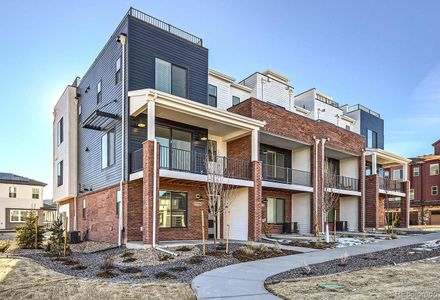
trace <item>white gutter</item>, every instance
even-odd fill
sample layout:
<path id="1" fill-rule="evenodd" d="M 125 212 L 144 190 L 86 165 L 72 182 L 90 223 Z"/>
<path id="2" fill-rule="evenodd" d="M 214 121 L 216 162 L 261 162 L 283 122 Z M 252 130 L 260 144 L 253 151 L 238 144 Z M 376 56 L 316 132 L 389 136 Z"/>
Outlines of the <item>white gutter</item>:
<path id="1" fill-rule="evenodd" d="M 118 204 L 119 205 L 118 236 L 118 246 L 121 246 L 123 242 L 123 236 L 122 232 L 123 228 L 123 185 L 125 174 L 125 54 L 126 34 L 120 34 L 116 40 L 122 45 L 122 63 L 121 61 L 122 68 L 121 73 L 122 71 L 121 82 L 122 83 L 121 90 L 121 104 L 122 108 L 121 115 L 121 144 L 122 142 L 121 149 L 121 175 L 119 195 L 120 195 L 120 200 Z"/>

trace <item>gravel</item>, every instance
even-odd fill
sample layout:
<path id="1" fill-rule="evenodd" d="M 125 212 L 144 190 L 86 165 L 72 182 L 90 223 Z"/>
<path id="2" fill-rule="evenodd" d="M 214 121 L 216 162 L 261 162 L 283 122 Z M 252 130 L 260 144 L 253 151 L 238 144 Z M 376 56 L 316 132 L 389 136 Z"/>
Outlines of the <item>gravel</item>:
<path id="1" fill-rule="evenodd" d="M 366 268 L 388 265 L 392 265 L 440 256 L 440 241 L 435 241 L 422 244 L 408 246 L 361 255 L 347 257 L 345 266 L 341 264 L 341 259 L 334 260 L 323 263 L 312 265 L 310 265 L 310 274 L 305 274 L 305 267 L 297 268 L 281 273 L 277 274 L 266 279 L 266 283 L 274 283 L 286 280 L 292 280 L 332 274 L 343 272 L 354 271 Z"/>

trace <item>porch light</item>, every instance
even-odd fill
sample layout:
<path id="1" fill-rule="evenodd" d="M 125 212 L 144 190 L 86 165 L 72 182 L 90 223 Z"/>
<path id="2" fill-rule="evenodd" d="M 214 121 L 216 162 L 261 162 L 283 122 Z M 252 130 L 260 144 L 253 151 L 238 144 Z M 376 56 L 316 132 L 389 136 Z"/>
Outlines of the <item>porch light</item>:
<path id="1" fill-rule="evenodd" d="M 143 121 L 139 121 L 137 125 L 139 128 L 143 128 L 147 126 L 146 125 Z"/>
<path id="2" fill-rule="evenodd" d="M 206 137 L 201 137 L 200 140 L 202 141 L 206 141 L 209 139 Z"/>

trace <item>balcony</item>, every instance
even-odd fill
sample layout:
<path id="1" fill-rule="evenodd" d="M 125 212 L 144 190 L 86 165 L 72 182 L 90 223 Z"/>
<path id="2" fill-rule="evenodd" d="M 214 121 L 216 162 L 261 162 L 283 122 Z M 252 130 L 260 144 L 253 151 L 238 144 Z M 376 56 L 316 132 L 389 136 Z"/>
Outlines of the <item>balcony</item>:
<path id="1" fill-rule="evenodd" d="M 224 177 L 238 179 L 247 180 L 251 180 L 251 165 L 250 161 L 220 156 L 215 157 L 211 160 L 207 160 L 207 154 L 202 152 L 184 150 L 162 146 L 160 146 L 159 164 L 161 169 L 203 175 L 208 175 L 207 168 L 215 168 L 216 172 L 220 172 Z M 131 161 L 131 173 L 142 171 L 143 167 L 143 149 L 139 149 L 131 153 L 130 157 Z"/>
<path id="2" fill-rule="evenodd" d="M 379 189 L 386 191 L 404 193 L 404 189 L 402 181 L 398 180 L 393 180 L 388 178 L 380 177 L 379 178 Z"/>
<path id="3" fill-rule="evenodd" d="M 354 178 L 347 177 L 339 175 L 335 175 L 335 176 L 334 180 L 329 180 L 332 181 L 325 185 L 331 188 L 342 190 L 353 191 L 359 192 L 360 190 L 359 180 Z"/>
<path id="4" fill-rule="evenodd" d="M 289 168 L 266 164 L 263 163 L 263 180 L 273 182 L 287 184 L 293 184 L 307 186 L 311 187 L 312 185 L 310 172 L 303 171 Z"/>

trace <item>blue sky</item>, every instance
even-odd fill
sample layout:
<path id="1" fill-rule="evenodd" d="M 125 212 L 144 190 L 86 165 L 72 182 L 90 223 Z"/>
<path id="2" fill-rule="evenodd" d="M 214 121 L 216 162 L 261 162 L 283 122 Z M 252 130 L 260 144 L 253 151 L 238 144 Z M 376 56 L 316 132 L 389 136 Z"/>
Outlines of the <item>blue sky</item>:
<path id="1" fill-rule="evenodd" d="M 50 183 L 45 190 L 45 198 L 52 196 L 52 109 L 66 85 L 85 72 L 129 7 L 134 7 L 203 38 L 205 47 L 209 48 L 210 67 L 240 79 L 255 71 L 262 71 L 270 68 L 289 77 L 297 94 L 314 86 L 340 103 L 361 103 L 381 113 L 385 121 L 385 149 L 407 156 L 432 153 L 431 143 L 440 138 L 440 35 L 440 1 L 347 1 L 255 1 L 80 1 L 2 1 L 0 24 L 3 31 L 0 52 L 3 70 L 0 74 L 0 171 L 12 172 Z"/>

